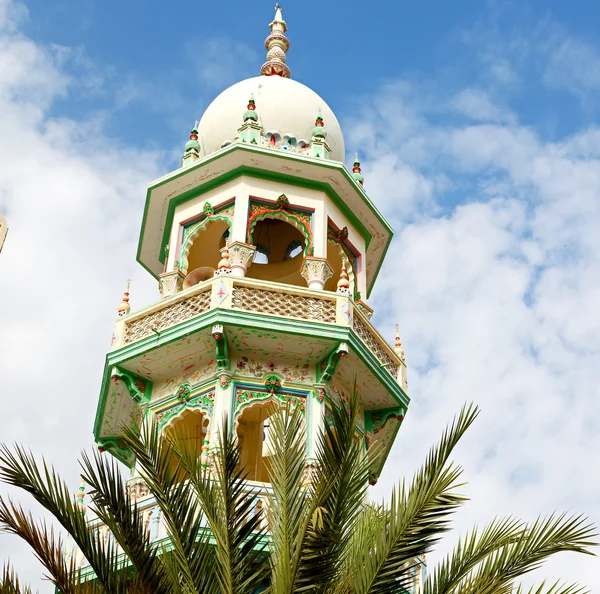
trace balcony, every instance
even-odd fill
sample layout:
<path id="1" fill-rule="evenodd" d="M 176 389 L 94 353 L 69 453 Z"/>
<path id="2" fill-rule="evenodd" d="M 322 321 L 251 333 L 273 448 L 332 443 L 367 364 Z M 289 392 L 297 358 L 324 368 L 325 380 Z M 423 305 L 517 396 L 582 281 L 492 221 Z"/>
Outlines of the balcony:
<path id="1" fill-rule="evenodd" d="M 186 290 L 182 291 L 144 309 L 121 318 L 117 322 L 112 351 L 129 346 L 154 335 L 158 335 L 172 327 L 217 309 L 265 315 L 271 318 L 313 322 L 351 330 L 384 370 L 406 391 L 406 364 L 373 326 L 369 320 L 348 295 L 325 291 L 318 291 L 300 287 L 261 280 L 224 275 L 214 277 Z"/>

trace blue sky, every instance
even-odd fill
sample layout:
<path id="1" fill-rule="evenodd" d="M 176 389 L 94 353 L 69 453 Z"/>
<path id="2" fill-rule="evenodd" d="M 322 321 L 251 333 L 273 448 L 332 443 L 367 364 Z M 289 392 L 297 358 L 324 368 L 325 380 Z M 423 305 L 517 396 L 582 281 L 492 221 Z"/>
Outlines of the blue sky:
<path id="1" fill-rule="evenodd" d="M 566 80 L 555 88 L 544 84 L 544 64 L 540 57 L 543 45 L 564 34 L 576 35 L 583 45 L 595 43 L 598 5 L 591 1 L 578 2 L 575 11 L 565 1 L 514 2 L 484 1 L 399 3 L 343 3 L 307 1 L 284 5 L 292 47 L 288 60 L 295 78 L 315 88 L 340 115 L 351 111 L 362 94 L 373 92 L 387 80 L 408 79 L 434 94 L 449 95 L 472 83 L 494 90 L 497 102 L 514 107 L 522 124 L 535 126 L 543 137 L 554 139 L 594 119 L 597 107 L 580 95 L 577 83 Z M 144 126 L 146 141 L 163 148 L 176 146 L 185 135 L 189 122 L 198 117 L 215 94 L 236 80 L 256 74 L 264 57 L 263 41 L 272 8 L 269 2 L 248 5 L 234 1 L 173 9 L 168 3 L 136 1 L 122 2 L 61 1 L 51 3 L 35 0 L 28 2 L 29 20 L 22 30 L 41 43 L 69 48 L 66 69 L 82 79 L 63 101 L 57 101 L 52 111 L 55 115 L 82 116 L 98 110 L 110 113 L 107 132 L 131 144 Z M 500 51 L 511 53 L 517 81 L 498 81 L 490 71 L 490 56 Z M 207 65 L 220 53 L 220 57 L 212 69 Z"/>
<path id="2" fill-rule="evenodd" d="M 587 513 L 600 526 L 600 364 L 600 127 L 600 40 L 597 29 L 600 8 L 596 2 L 528 1 L 330 3 L 289 1 L 283 5 L 291 45 L 288 61 L 293 77 L 315 89 L 335 111 L 344 131 L 348 160 L 356 149 L 361 153 L 366 190 L 397 232 L 370 301 L 377 326 L 391 342 L 395 323 L 399 323 L 409 369 L 410 409 L 372 498 L 383 497 L 398 480 L 417 466 L 444 426 L 467 400 L 479 403 L 483 413 L 456 454 L 469 482 L 464 491 L 472 500 L 457 517 L 456 529 L 429 560 L 433 564 L 467 526 L 511 513 L 530 519 L 557 509 Z M 241 79 L 257 75 L 266 55 L 263 45 L 273 13 L 272 3 L 230 2 L 180 5 L 159 2 L 0 0 L 0 207 L 11 229 L 0 259 L 0 353 L 0 441 L 21 441 L 54 461 L 75 492 L 79 484 L 75 453 L 89 446 L 104 358 L 126 278 L 132 278 L 131 301 L 134 310 L 158 300 L 156 283 L 134 262 L 146 184 L 177 167 L 191 125 L 220 90 Z M 565 557 L 532 576 L 579 580 L 600 592 L 599 560 Z M 42 571 L 25 548 L 3 534 L 0 538 L 0 559 L 10 554 L 22 575 L 37 585 Z"/>

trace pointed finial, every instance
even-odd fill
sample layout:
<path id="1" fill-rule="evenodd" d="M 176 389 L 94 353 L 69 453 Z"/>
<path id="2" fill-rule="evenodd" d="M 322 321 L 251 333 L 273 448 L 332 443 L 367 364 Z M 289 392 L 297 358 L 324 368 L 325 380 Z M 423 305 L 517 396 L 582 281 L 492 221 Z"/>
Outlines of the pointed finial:
<path id="1" fill-rule="evenodd" d="M 340 273 L 340 277 L 337 284 L 337 288 L 338 292 L 343 293 L 349 293 L 350 284 L 346 270 L 346 262 L 345 257 L 342 261 L 342 268 Z"/>
<path id="2" fill-rule="evenodd" d="M 190 133 L 189 141 L 185 144 L 185 152 L 187 153 L 194 150 L 198 153 L 200 149 L 200 145 L 198 141 L 198 131 L 199 121 L 196 121 L 194 126 Z"/>
<path id="3" fill-rule="evenodd" d="M 399 327 L 397 323 L 395 326 L 396 335 L 395 338 L 395 352 L 402 358 L 400 359 L 404 359 L 404 350 L 402 346 L 399 334 Z"/>
<path id="4" fill-rule="evenodd" d="M 182 167 L 187 167 L 200 158 L 200 144 L 198 140 L 198 133 L 199 121 L 196 121 L 190 133 L 190 137 L 185 146 L 184 154 L 182 158 Z"/>
<path id="5" fill-rule="evenodd" d="M 256 106 L 253 93 L 250 98 L 248 103 L 246 112 L 244 114 L 243 121 L 245 122 L 249 120 L 258 121 L 258 116 L 256 112 Z"/>
<path id="6" fill-rule="evenodd" d="M 353 171 L 353 176 L 358 182 L 361 186 L 364 184 L 364 176 L 362 175 L 358 153 L 355 153 L 354 161 L 353 166 L 352 173 Z"/>
<path id="7" fill-rule="evenodd" d="M 229 257 L 229 251 L 227 246 L 226 246 L 220 250 L 221 254 L 221 259 L 218 264 L 217 268 L 217 272 L 222 273 L 229 273 L 231 269 Z"/>
<path id="8" fill-rule="evenodd" d="M 286 63 L 286 54 L 289 48 L 290 43 L 285 34 L 287 30 L 287 26 L 282 16 L 281 6 L 277 3 L 275 7 L 275 15 L 274 19 L 270 24 L 271 34 L 265 39 L 265 47 L 267 50 L 267 61 L 261 68 L 261 75 L 270 76 L 276 75 L 286 78 L 290 78 L 290 71 Z"/>
<path id="9" fill-rule="evenodd" d="M 131 307 L 129 303 L 129 296 L 130 280 L 128 280 L 122 301 L 118 307 L 118 313 L 119 317 L 127 315 L 130 311 Z"/>
<path id="10" fill-rule="evenodd" d="M 324 121 L 322 115 L 320 107 L 315 121 L 315 126 L 313 130 L 313 137 L 322 138 L 327 138 L 327 131 L 324 126 Z"/>
<path id="11" fill-rule="evenodd" d="M 80 486 L 78 490 L 76 506 L 77 506 L 78 510 L 84 514 L 86 513 L 86 508 L 84 500 L 85 496 L 85 481 L 82 477 L 82 480 Z"/>

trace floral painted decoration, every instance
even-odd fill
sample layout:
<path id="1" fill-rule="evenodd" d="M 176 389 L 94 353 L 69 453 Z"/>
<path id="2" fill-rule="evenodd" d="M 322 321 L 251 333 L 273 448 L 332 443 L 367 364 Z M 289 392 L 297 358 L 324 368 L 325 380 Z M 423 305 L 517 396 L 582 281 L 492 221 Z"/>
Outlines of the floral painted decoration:
<path id="1" fill-rule="evenodd" d="M 264 379 L 264 384 L 266 388 L 271 394 L 279 390 L 282 384 L 281 380 L 278 376 L 274 375 L 269 375 Z"/>
<path id="2" fill-rule="evenodd" d="M 185 384 L 183 384 L 178 387 L 176 394 L 176 397 L 181 400 L 181 401 L 186 402 L 189 400 L 191 391 L 189 386 Z"/>

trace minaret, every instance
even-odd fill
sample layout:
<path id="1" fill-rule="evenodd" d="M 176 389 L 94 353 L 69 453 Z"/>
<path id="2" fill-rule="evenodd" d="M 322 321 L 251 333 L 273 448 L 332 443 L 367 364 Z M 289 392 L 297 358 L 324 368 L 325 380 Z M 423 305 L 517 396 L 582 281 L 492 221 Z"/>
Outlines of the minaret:
<path id="1" fill-rule="evenodd" d="M 264 497 L 269 498 L 269 415 L 289 404 L 301 411 L 306 427 L 307 483 L 310 479 L 320 437 L 333 409 L 341 407 L 356 386 L 361 409 L 357 434 L 366 457 L 379 452 L 372 482 L 376 481 L 408 408 L 403 352 L 387 343 L 371 322 L 372 309 L 366 305 L 392 237 L 392 229 L 365 193 L 358 157 L 351 172 L 345 165 L 343 133 L 332 110 L 314 91 L 290 78 L 285 59 L 289 43 L 285 35 L 287 28 L 278 4 L 267 42 L 267 60 L 257 76 L 230 87 L 216 98 L 193 129 L 180 168 L 149 184 L 141 227 L 137 260 L 159 283 L 156 302 L 140 311 L 131 311 L 128 285 L 117 313 L 112 347 L 107 355 L 94 431 L 97 445 L 131 467 L 130 492 L 138 502 L 140 513 L 148 513 L 153 503 L 135 468 L 135 459 L 121 439 L 123 424 L 138 429 L 153 420 L 164 438 L 194 435 L 186 442 L 205 464 L 216 444 L 226 414 L 240 441 L 242 464 Z M 165 533 L 158 522 L 153 528 L 152 539 L 161 539 Z"/>

